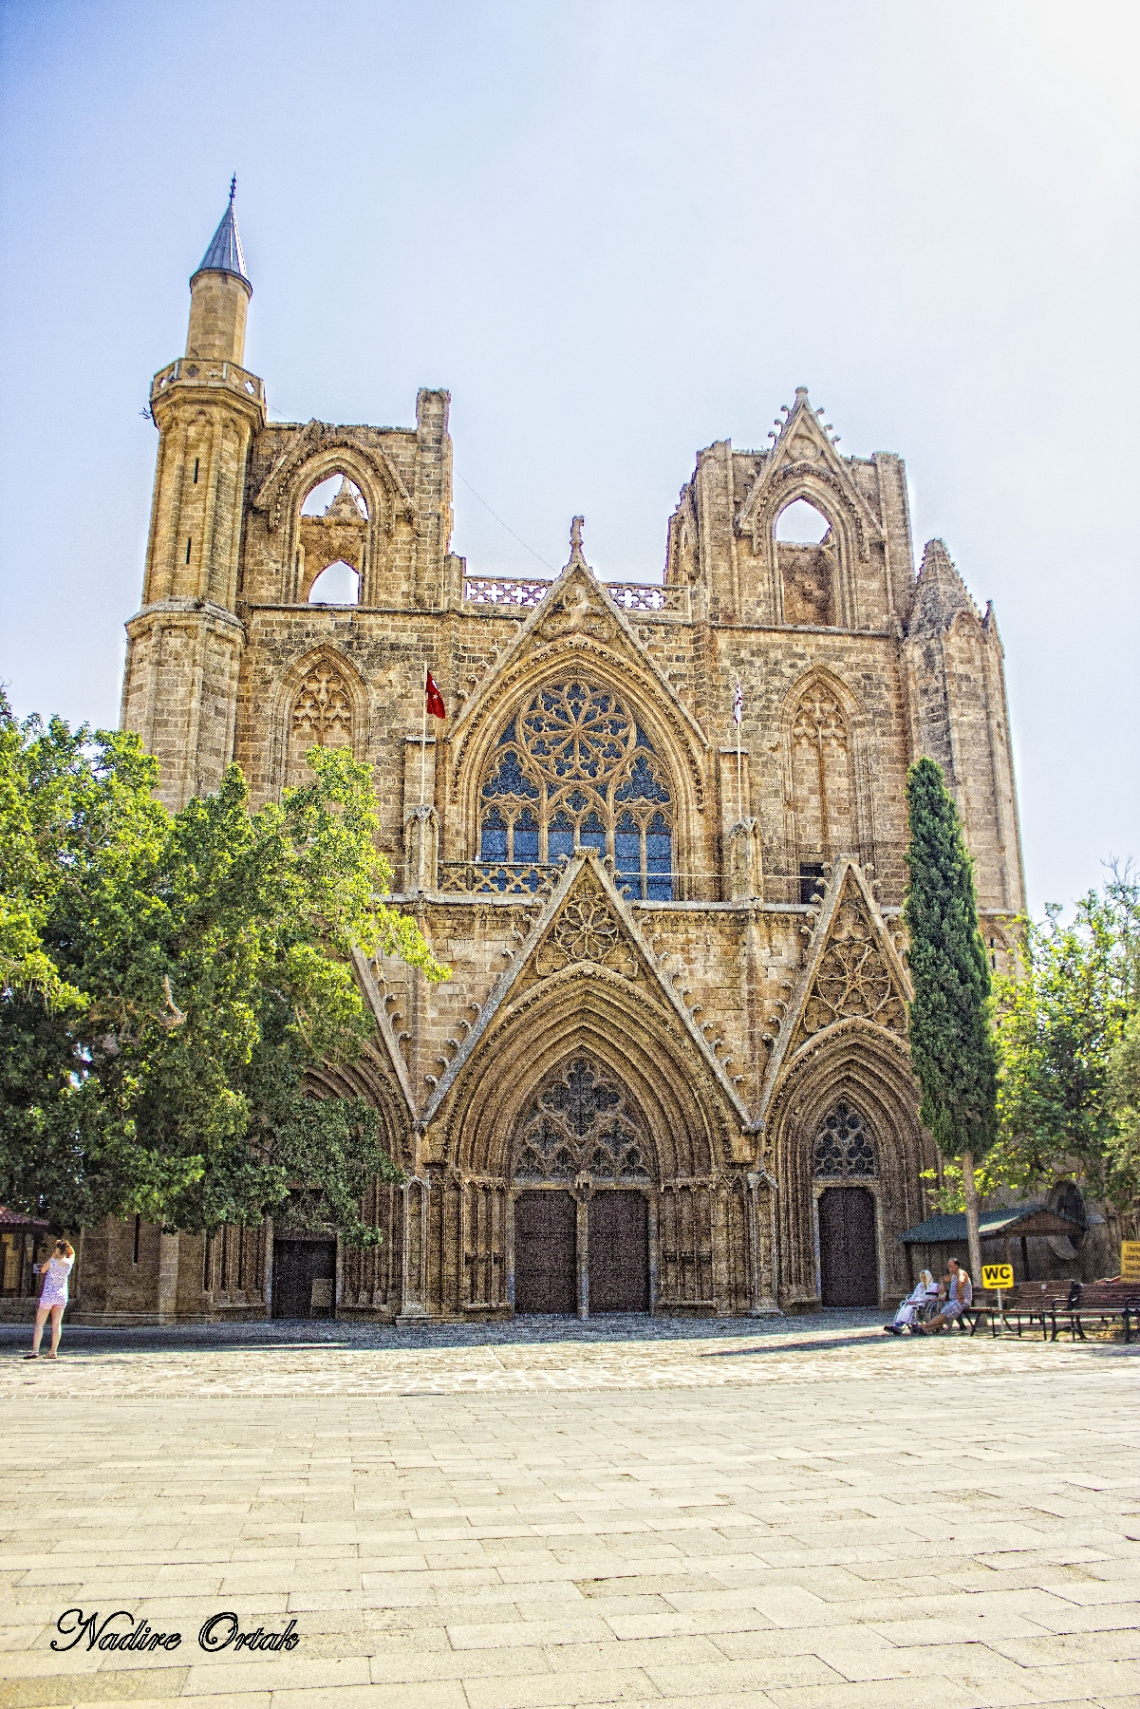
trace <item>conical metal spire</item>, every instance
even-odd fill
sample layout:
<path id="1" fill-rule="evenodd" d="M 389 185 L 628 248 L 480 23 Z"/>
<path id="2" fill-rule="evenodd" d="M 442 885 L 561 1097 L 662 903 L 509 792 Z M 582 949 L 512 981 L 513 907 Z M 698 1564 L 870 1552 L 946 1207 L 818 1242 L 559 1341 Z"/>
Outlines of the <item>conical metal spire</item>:
<path id="1" fill-rule="evenodd" d="M 239 278 L 252 288 L 247 272 L 234 210 L 234 199 L 236 191 L 236 174 L 231 180 L 228 206 L 195 274 L 205 271 L 218 271 L 231 274 Z"/>

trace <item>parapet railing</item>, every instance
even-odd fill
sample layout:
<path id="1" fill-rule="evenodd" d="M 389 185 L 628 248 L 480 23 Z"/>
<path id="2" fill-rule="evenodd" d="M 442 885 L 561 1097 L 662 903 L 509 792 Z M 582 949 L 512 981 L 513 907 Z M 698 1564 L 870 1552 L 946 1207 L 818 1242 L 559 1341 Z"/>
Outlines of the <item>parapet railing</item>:
<path id="1" fill-rule="evenodd" d="M 228 361 L 207 361 L 196 358 L 183 357 L 158 372 L 153 379 L 151 391 L 152 400 L 174 384 L 183 383 L 224 387 L 264 404 L 265 396 L 264 383 L 259 377 Z"/>
<path id="2" fill-rule="evenodd" d="M 525 863 L 460 861 L 439 863 L 438 889 L 442 893 L 545 897 L 552 892 L 564 872 L 563 863 Z M 727 876 L 719 872 L 691 873 L 650 874 L 650 885 L 659 892 L 646 898 L 650 902 L 674 900 L 719 901 L 726 899 L 730 887 Z M 798 906 L 818 906 L 828 880 L 811 874 L 765 872 L 762 881 L 762 902 Z M 902 892 L 901 874 L 891 873 L 887 893 Z M 615 878 L 619 890 L 625 888 L 621 874 Z M 874 868 L 868 863 L 864 868 L 874 877 Z M 668 897 L 659 893 L 665 886 L 671 893 Z"/>
<path id="3" fill-rule="evenodd" d="M 469 604 L 502 606 L 517 609 L 535 608 L 552 586 L 549 579 L 524 580 L 487 577 L 464 577 L 464 601 Z M 688 587 L 636 582 L 603 583 L 618 606 L 628 612 L 661 613 L 690 616 L 690 593 Z"/>
<path id="4" fill-rule="evenodd" d="M 439 891 L 446 893 L 546 896 L 551 893 L 562 874 L 562 866 L 514 863 L 441 862 L 439 866 Z"/>

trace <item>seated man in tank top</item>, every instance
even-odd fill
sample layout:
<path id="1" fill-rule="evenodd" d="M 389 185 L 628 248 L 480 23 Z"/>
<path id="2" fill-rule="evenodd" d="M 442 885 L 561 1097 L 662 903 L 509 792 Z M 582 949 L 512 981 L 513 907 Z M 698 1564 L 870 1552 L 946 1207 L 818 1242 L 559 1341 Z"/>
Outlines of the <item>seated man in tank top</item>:
<path id="1" fill-rule="evenodd" d="M 914 1332 L 925 1334 L 937 1333 L 960 1315 L 972 1302 L 972 1282 L 968 1272 L 963 1269 L 956 1258 L 949 1258 L 947 1274 L 941 1281 L 939 1291 L 940 1297 L 946 1296 L 938 1314 L 927 1323 L 915 1323 L 912 1327 Z"/>

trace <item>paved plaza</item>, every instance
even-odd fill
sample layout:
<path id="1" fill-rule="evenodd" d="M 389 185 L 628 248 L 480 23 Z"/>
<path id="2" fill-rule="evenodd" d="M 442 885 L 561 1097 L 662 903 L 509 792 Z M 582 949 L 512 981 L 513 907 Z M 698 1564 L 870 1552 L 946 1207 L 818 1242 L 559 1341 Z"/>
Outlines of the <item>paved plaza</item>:
<path id="1" fill-rule="evenodd" d="M 895 1341 L 881 1334 L 879 1315 L 847 1311 L 814 1318 L 654 1324 L 640 1318 L 393 1330 L 307 1323 L 173 1331 L 67 1330 L 59 1364 L 22 1362 L 23 1329 L 0 1329 L 0 1394 L 4 1441 L 0 1706 L 163 1704 L 180 1697 L 212 1709 L 524 1709 L 643 1701 L 676 1709 L 965 1709 L 1022 1704 L 1140 1706 L 1140 1347 L 989 1338 Z M 183 1637 L 175 1649 L 141 1652 L 49 1648 L 59 1615 L 73 1608 Z M 203 1650 L 199 1628 L 228 1611 L 242 1632 L 297 1633 L 291 1651 Z"/>

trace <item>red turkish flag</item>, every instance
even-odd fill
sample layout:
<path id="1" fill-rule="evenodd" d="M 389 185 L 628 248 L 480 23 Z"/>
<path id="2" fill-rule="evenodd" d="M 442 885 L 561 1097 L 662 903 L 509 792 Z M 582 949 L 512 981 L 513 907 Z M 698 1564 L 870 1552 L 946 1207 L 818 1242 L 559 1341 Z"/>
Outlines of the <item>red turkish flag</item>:
<path id="1" fill-rule="evenodd" d="M 441 693 L 430 672 L 427 671 L 425 687 L 427 711 L 433 716 L 444 720 L 447 715 L 445 704 Z"/>

